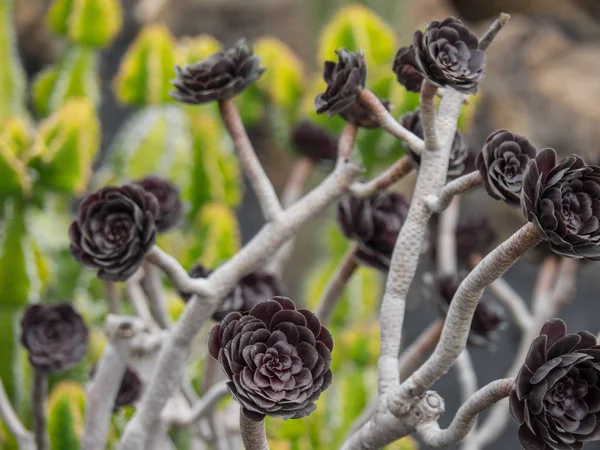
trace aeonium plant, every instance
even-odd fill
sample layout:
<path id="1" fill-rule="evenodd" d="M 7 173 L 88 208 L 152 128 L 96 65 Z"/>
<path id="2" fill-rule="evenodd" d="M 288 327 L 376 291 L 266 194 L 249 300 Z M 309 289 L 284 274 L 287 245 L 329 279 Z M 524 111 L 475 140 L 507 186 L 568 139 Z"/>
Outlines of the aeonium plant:
<path id="1" fill-rule="evenodd" d="M 391 115 L 389 101 L 368 89 L 367 53 L 338 48 L 336 61 L 326 61 L 323 72 L 326 88 L 314 101 L 316 113 L 341 116 L 346 124 L 339 138 L 301 119 L 290 135 L 293 146 L 310 164 L 331 162 L 332 172 L 306 196 L 304 184 L 285 188 L 301 192 L 292 202 L 283 202 L 261 165 L 237 109 L 235 97 L 254 84 L 267 69 L 246 40 L 175 71 L 171 96 L 191 114 L 196 106 L 215 101 L 239 162 L 254 192 L 266 224 L 232 258 L 209 265 L 194 261 L 187 268 L 156 244 L 158 236 L 180 227 L 187 207 L 176 183 L 152 175 L 118 186 L 106 186 L 84 197 L 69 231 L 71 255 L 112 287 L 122 282 L 137 318 L 115 313 L 106 318 L 107 342 L 88 389 L 81 449 L 106 448 L 112 413 L 129 404 L 136 408 L 118 437 L 121 450 L 169 446 L 171 428 L 186 429 L 193 444 L 235 446 L 235 439 L 223 440 L 218 426 L 226 424 L 229 437 L 240 435 L 245 449 L 268 449 L 266 419 L 321 420 L 312 413 L 322 405 L 336 417 L 344 399 L 328 397 L 328 387 L 344 377 L 345 361 L 333 367 L 334 338 L 340 327 L 327 323 L 360 265 L 375 267 L 386 279 L 377 319 L 379 334 L 376 377 L 358 388 L 372 387 L 373 404 L 344 435 L 342 449 L 383 448 L 416 432 L 427 447 L 444 448 L 468 440 L 481 449 L 503 432 L 497 412 L 476 425 L 478 413 L 494 407 L 505 419 L 512 415 L 519 425 L 518 440 L 525 450 L 576 449 L 600 438 L 597 338 L 587 331 L 569 335 L 562 320 L 553 319 L 575 284 L 578 259 L 597 260 L 600 254 L 600 169 L 573 155 L 560 160 L 553 149 L 537 151 L 525 137 L 501 128 L 480 145 L 473 170 L 466 169 L 471 155 L 456 127 L 460 108 L 479 88 L 486 70 L 486 49 L 508 18 L 503 14 L 480 39 L 456 17 L 433 22 L 414 34 L 411 45 L 399 48 L 389 70 L 407 90 L 421 93 L 419 109 L 399 118 Z M 29 306 L 22 321 L 22 342 L 36 371 L 34 436 L 39 449 L 45 449 L 44 375 L 72 368 L 83 359 L 89 338 L 86 324 L 70 305 L 42 304 Z M 281 280 L 290 246 L 301 227 L 332 205 L 337 205 L 337 220 L 348 248 L 321 291 L 310 290 L 315 313 L 290 300 Z M 494 233 L 485 221 L 460 223 L 460 195 L 482 185 L 491 198 L 522 207 L 524 226 L 497 247 L 491 243 Z M 523 334 L 513 372 L 478 389 L 469 351 L 474 344 L 486 348 L 503 337 L 500 332 L 508 319 L 496 303 L 502 303 Z M 361 171 L 353 151 L 357 133 L 368 133 L 376 127 L 403 141 L 408 152 L 370 180 L 358 181 Z M 430 265 L 430 296 L 436 299 L 442 313 L 412 344 L 403 342 L 407 300 L 419 263 Z M 555 255 L 542 264 L 532 307 L 501 277 L 522 255 L 543 241 Z M 437 423 L 444 410 L 444 399 L 431 387 L 451 369 L 457 369 L 464 399 L 447 429 Z M 203 362 L 202 382 L 190 379 L 187 362 L 205 356 L 197 347 L 197 334 L 211 318 L 215 321 L 208 336 L 208 355 Z M 171 287 L 183 300 L 175 324 L 165 313 Z M 410 197 L 396 188 L 395 183 L 414 170 L 416 180 Z M 238 409 L 215 407 L 229 393 Z M 366 285 L 350 306 L 362 311 Z M 434 248 L 432 261 L 422 261 L 428 247 Z M 480 299 L 487 288 L 498 302 Z M 231 423 L 230 412 L 239 413 L 239 425 Z M 351 331 L 355 323 L 345 319 L 344 326 Z M 509 397 L 510 411 L 499 400 Z M 215 359 L 223 373 L 214 374 Z"/>

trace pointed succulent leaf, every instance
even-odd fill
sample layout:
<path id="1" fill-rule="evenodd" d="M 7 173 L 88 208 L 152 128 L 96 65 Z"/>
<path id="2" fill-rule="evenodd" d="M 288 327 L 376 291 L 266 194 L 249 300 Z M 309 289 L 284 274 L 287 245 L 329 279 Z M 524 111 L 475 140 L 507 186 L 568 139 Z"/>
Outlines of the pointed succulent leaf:
<path id="1" fill-rule="evenodd" d="M 91 172 L 92 163 L 99 148 L 99 121 L 91 104 L 87 100 L 79 99 L 70 101 L 58 110 L 40 125 L 40 134 L 45 150 L 32 164 L 39 172 L 39 185 L 54 191 L 68 193 L 82 193 L 87 185 Z"/>
<path id="2" fill-rule="evenodd" d="M 366 7 L 358 5 L 352 5 L 341 9 L 325 28 L 319 39 L 318 62 L 330 60 L 334 57 L 334 51 L 341 48 L 345 48 L 351 51 L 363 50 L 367 59 L 367 64 L 370 70 L 382 65 L 387 65 L 393 58 L 398 43 L 394 32 L 383 20 Z"/>
<path id="3" fill-rule="evenodd" d="M 82 385 L 69 381 L 64 381 L 55 386 L 48 400 L 48 431 L 51 447 L 56 449 L 67 450 L 78 450 L 81 437 L 83 433 L 83 429 L 85 408 L 85 391 Z"/>
<path id="4" fill-rule="evenodd" d="M 123 13 L 119 0 L 55 0 L 48 13 L 48 21 L 52 29 L 58 34 L 67 35 L 72 42 L 91 47 L 103 47 L 109 44 L 121 29 L 123 21 Z"/>
<path id="5" fill-rule="evenodd" d="M 96 106 L 99 102 L 100 96 L 100 88 L 98 76 L 98 53 L 91 48 L 76 45 L 70 47 L 63 56 L 61 60 L 45 69 L 36 77 L 33 87 L 33 103 L 39 114 L 45 117 L 53 112 L 71 99 L 78 98 L 86 99 Z"/>
<path id="6" fill-rule="evenodd" d="M 172 88 L 170 81 L 175 76 L 174 67 L 178 59 L 176 45 L 173 37 L 166 27 L 157 25 L 151 25 L 144 28 L 129 48 L 123 59 L 114 83 L 115 94 L 122 103 L 135 106 L 164 104 L 172 101 L 169 93 Z"/>
<path id="7" fill-rule="evenodd" d="M 16 39 L 13 24 L 13 18 L 14 0 L 3 0 L 0 4 L 0 124 L 5 120 L 16 115 L 27 116 L 25 101 L 26 101 L 26 76 L 19 58 L 16 45 Z"/>
<path id="8" fill-rule="evenodd" d="M 279 40 L 275 38 L 265 37 L 256 41 L 255 46 L 255 54 L 261 57 L 261 63 L 268 69 L 257 82 L 257 87 L 262 91 L 268 94 L 269 96 L 277 106 L 289 112 L 295 108 L 303 92 L 305 83 L 304 76 L 304 70 L 300 60 L 289 47 Z"/>

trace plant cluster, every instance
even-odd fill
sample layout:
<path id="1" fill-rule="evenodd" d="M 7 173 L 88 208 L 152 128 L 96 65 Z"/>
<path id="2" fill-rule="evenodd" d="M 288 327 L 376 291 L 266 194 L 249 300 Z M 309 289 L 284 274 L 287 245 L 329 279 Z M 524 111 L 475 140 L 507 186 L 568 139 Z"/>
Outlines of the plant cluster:
<path id="1" fill-rule="evenodd" d="M 0 123 L 0 157 L 3 233 L 0 250 L 1 312 L 11 319 L 20 317 L 20 341 L 28 355 L 28 364 L 0 365 L 0 410 L 3 422 L 21 449 L 73 448 L 133 450 L 205 443 L 265 450 L 268 436 L 277 443 L 286 439 L 315 448 L 414 448 L 413 432 L 434 449 L 464 442 L 479 450 L 502 432 L 509 410 L 500 400 L 509 398 L 511 415 L 519 425 L 518 440 L 525 450 L 581 449 L 585 442 L 600 440 L 600 347 L 590 331 L 568 334 L 563 320 L 552 318 L 571 293 L 577 274 L 577 260 L 600 260 L 600 168 L 573 154 L 559 161 L 553 148 L 539 151 L 524 137 L 504 129 L 492 133 L 477 152 L 470 152 L 457 125 L 467 96 L 477 93 L 486 69 L 486 48 L 509 19 L 501 14 L 481 40 L 456 18 L 432 22 L 414 34 L 412 44 L 397 51 L 381 57 L 386 29 L 369 11 L 356 7 L 339 14 L 325 35 L 353 24 L 374 34 L 361 51 L 346 49 L 336 39 L 324 40 L 325 55 L 337 54 L 337 61 L 326 61 L 315 91 L 304 94 L 298 60 L 279 42 L 266 37 L 254 47 L 243 40 L 226 50 L 208 36 L 177 44 L 164 28 L 153 26 L 143 30 L 128 52 L 114 84 L 119 100 L 139 108 L 113 145 L 109 162 L 88 180 L 97 146 L 96 91 L 80 79 L 94 67 L 95 48 L 107 44 L 117 32 L 120 14 L 118 1 L 82 0 L 78 3 L 56 0 L 49 14 L 55 31 L 66 36 L 80 65 L 67 70 L 61 63 L 44 71 L 34 83 L 34 107 L 43 120 L 37 129 L 22 110 Z M 306 309 L 290 299 L 281 280 L 298 229 L 332 204 L 337 204 L 337 225 L 327 230 L 331 260 L 316 267 L 308 285 Z M 491 347 L 507 320 L 499 302 L 509 310 L 524 335 L 513 367 L 507 377 L 477 388 L 467 344 Z M 286 131 L 281 143 L 300 155 L 282 195 L 278 195 L 256 155 L 245 127 L 264 116 Z M 495 234 L 485 221 L 458 224 L 461 194 L 483 185 L 491 198 L 523 210 L 525 225 L 499 246 L 489 245 Z M 436 268 L 426 276 L 424 296 L 437 303 L 441 316 L 413 343 L 400 349 L 407 296 L 421 259 Z M 543 262 L 531 310 L 501 277 L 522 255 L 542 242 L 553 252 Z M 233 210 L 241 195 L 239 172 L 246 174 L 266 223 L 243 248 Z M 451 368 L 457 369 L 464 398 L 449 427 L 442 429 L 437 420 L 445 411 L 442 397 L 430 387 Z M 36 246 L 43 208 L 55 207 L 68 216 L 69 195 L 80 196 L 75 217 L 58 223 L 63 242 Z M 31 378 L 30 409 L 33 433 L 27 431 L 14 409 L 21 410 L 15 367 Z M 418 173 L 411 199 L 392 187 L 412 170 Z M 331 172 L 311 193 L 303 194 L 314 168 Z M 60 260 L 54 286 L 50 286 L 48 254 Z M 491 407 L 490 419 L 475 426 L 476 415 Z M 93 9 L 102 15 L 98 28 L 89 26 Z M 209 325 L 208 339 L 198 345 L 197 334 Z M 402 110 L 394 106 L 394 92 L 401 92 Z M 480 299 L 487 287 L 498 300 Z M 378 89 L 371 90 L 367 75 L 377 78 Z M 38 233 L 27 224 L 30 217 L 37 218 Z M 104 337 L 93 331 L 98 322 L 104 324 Z M 386 279 L 384 292 L 378 290 L 381 274 Z M 20 350 L 10 347 L 11 364 Z M 9 326 L 5 335 L 13 338 L 16 328 Z M 68 303 L 50 302 L 64 294 Z M 220 403 L 229 393 L 235 402 Z M 365 374 L 377 380 L 376 389 Z"/>

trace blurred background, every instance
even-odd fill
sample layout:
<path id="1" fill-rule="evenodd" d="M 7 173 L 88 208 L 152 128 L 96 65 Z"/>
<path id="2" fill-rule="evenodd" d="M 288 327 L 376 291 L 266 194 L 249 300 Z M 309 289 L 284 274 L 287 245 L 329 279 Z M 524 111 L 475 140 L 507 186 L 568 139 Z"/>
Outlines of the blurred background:
<path id="1" fill-rule="evenodd" d="M 63 20 L 68 1 L 17 0 L 14 21 L 19 54 L 27 81 L 26 119 L 41 122 L 40 134 L 47 133 L 47 146 L 53 147 L 54 120 L 80 118 L 69 126 L 86 128 L 91 136 L 77 138 L 75 147 L 93 146 L 85 155 L 76 150 L 67 160 L 94 166 L 62 184 L 49 178 L 38 196 L 38 211 L 31 213 L 29 234 L 41 251 L 69 259 L 63 247 L 72 206 L 89 188 L 158 172 L 179 184 L 189 204 L 188 229 L 161 237 L 161 244 L 188 266 L 197 259 L 214 266 L 227 259 L 262 226 L 262 218 L 251 190 L 242 183 L 224 131 L 213 111 L 203 107 L 199 112 L 173 105 L 167 94 L 174 64 L 199 60 L 243 37 L 253 41 L 268 70 L 256 89 L 247 90 L 237 101 L 256 150 L 278 192 L 282 192 L 299 157 L 293 150 L 288 137 L 291 126 L 306 117 L 325 126 L 333 135 L 339 133 L 344 121 L 314 116 L 311 102 L 323 86 L 320 76 L 323 59 L 334 59 L 334 48 L 364 49 L 369 66 L 369 84 L 379 95 L 392 101 L 395 115 L 414 109 L 419 99 L 396 83 L 390 66 L 397 48 L 410 43 L 413 31 L 430 21 L 456 15 L 481 34 L 501 11 L 513 17 L 488 51 L 488 69 L 478 97 L 471 99 L 460 122 L 472 152 L 477 152 L 488 133 L 502 127 L 527 136 L 537 148 L 554 147 L 561 156 L 577 152 L 589 162 L 600 162 L 600 6 L 599 0 L 375 0 L 358 2 L 311 0 L 121 0 L 121 12 L 104 19 L 88 40 L 85 29 L 94 29 L 93 11 L 78 24 Z M 378 336 L 376 316 L 383 276 L 371 269 L 361 269 L 336 312 L 338 356 L 346 349 L 352 361 L 336 360 L 339 384 L 310 419 L 275 423 L 269 429 L 275 449 L 334 448 L 375 389 Z M 347 245 L 333 222 L 334 209 L 303 229 L 283 277 L 291 298 L 314 305 Z M 100 323 L 107 308 L 102 304 L 103 290 L 90 277 L 59 258 L 45 264 L 41 255 L 37 268 L 42 302 L 70 298 L 85 309 L 89 319 Z M 599 268 L 593 264 L 582 265 L 575 299 L 561 312 L 570 329 L 600 331 L 597 293 L 600 287 Z M 521 334 L 508 318 L 509 325 L 492 348 L 474 348 L 472 354 L 480 386 L 504 375 L 510 366 Z M 524 223 L 521 212 L 489 199 L 482 189 L 463 198 L 461 223 L 485 216 L 502 239 Z M 361 131 L 358 142 L 359 156 L 370 177 L 402 154 L 403 147 L 378 131 Z M 439 315 L 435 305 L 423 298 L 422 273 L 432 268 L 426 257 L 412 289 L 404 342 L 410 342 Z M 534 285 L 539 260 L 529 257 L 512 268 L 505 278 L 528 300 Z M 460 403 L 454 371 L 435 386 L 446 400 L 446 413 L 440 420 L 445 426 Z M 518 448 L 515 425 L 511 422 L 502 437 L 488 449 Z M 332 167 L 318 165 L 308 180 L 307 190 L 325 177 Z M 14 111 L 0 109 L 0 125 L 6 126 Z M 402 181 L 400 188 L 409 195 L 415 176 Z M 323 437 L 320 420 L 326 420 L 334 431 Z M 182 307 L 174 293 L 171 306 L 175 317 Z M 9 438 L 0 431 L 0 447 L 10 448 Z M 86 98 L 92 107 L 70 102 L 69 98 Z M 407 441 L 392 448 L 413 448 L 419 444 Z M 53 3 L 63 4 L 64 9 L 48 13 Z M 590 443 L 585 448 L 600 449 L 600 443 Z M 62 192 L 67 198 L 57 199 L 54 192 Z"/>

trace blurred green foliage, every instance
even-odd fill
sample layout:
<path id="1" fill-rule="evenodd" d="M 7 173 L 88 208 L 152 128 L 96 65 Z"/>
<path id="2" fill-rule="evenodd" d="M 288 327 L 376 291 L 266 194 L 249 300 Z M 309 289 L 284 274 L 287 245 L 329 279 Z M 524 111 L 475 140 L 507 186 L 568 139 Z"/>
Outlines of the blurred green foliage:
<path id="1" fill-rule="evenodd" d="M 0 375 L 15 407 L 28 426 L 31 418 L 27 405 L 29 370 L 23 351 L 18 346 L 20 316 L 25 305 L 33 302 L 72 301 L 92 328 L 89 352 L 84 362 L 66 374 L 51 378 L 52 391 L 48 403 L 50 437 L 54 449 L 76 449 L 82 434 L 85 405 L 84 384 L 91 366 L 100 359 L 105 343 L 101 328 L 108 310 L 104 284 L 72 259 L 68 250 L 67 229 L 72 218 L 73 201 L 106 184 L 123 183 L 156 173 L 177 184 L 186 207 L 185 221 L 180 228 L 159 237 L 159 245 L 188 268 L 197 262 L 214 268 L 230 259 L 242 246 L 235 210 L 243 196 L 242 176 L 231 143 L 214 104 L 192 107 L 174 103 L 169 95 L 175 64 L 192 64 L 220 50 L 222 45 L 211 35 L 175 39 L 165 26 L 153 25 L 143 28 L 124 56 L 112 86 L 117 100 L 135 110 L 109 145 L 108 157 L 100 169 L 92 171 L 100 147 L 101 125 L 97 116 L 101 93 L 98 74 L 99 51 L 110 44 L 119 32 L 123 21 L 119 0 L 55 0 L 47 15 L 52 30 L 66 42 L 63 55 L 34 79 L 30 99 L 39 122 L 35 124 L 26 108 L 25 77 L 17 55 L 12 23 L 13 1 L 0 3 L 0 240 L 0 346 L 3 350 Z M 288 133 L 298 120 L 311 119 L 338 135 L 345 123 L 340 117 L 327 118 L 314 114 L 314 97 L 325 88 L 320 71 L 324 59 L 335 59 L 334 49 L 364 50 L 368 63 L 368 84 L 381 98 L 390 100 L 396 117 L 418 106 L 418 95 L 406 92 L 395 80 L 391 67 L 398 44 L 395 31 L 381 18 L 363 6 L 355 5 L 341 9 L 319 34 L 317 58 L 319 70 L 313 73 L 282 41 L 266 35 L 254 41 L 255 49 L 267 70 L 260 80 L 235 99 L 246 126 L 266 126 L 282 149 L 289 150 Z M 334 385 L 319 399 L 319 407 L 308 419 L 285 421 L 269 420 L 268 432 L 273 450 L 337 449 L 354 421 L 376 392 L 376 359 L 379 352 L 377 312 L 381 295 L 382 276 L 373 269 L 359 268 L 334 311 L 331 328 L 336 343 L 333 357 Z M 334 224 L 322 229 L 320 258 L 305 279 L 302 302 L 314 308 L 349 244 Z M 356 147 L 369 176 L 403 155 L 402 144 L 380 130 L 360 130 Z M 114 445 L 131 410 L 113 416 L 110 441 Z M 171 288 L 167 292 L 169 312 L 176 320 L 185 305 Z M 17 447 L 0 422 L 0 447 L 11 450 Z M 203 361 L 195 361 L 189 368 L 196 385 L 202 374 Z M 406 450 L 417 448 L 409 437 L 388 448 Z M 463 127 L 469 124 L 473 108 L 469 106 L 460 121 Z M 123 304 L 126 313 L 131 306 Z"/>

